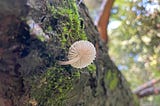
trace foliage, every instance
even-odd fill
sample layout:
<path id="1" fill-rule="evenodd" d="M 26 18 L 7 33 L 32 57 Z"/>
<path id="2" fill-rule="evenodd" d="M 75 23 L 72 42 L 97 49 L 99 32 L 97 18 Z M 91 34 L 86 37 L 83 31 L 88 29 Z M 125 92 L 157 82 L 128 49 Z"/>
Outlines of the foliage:
<path id="1" fill-rule="evenodd" d="M 148 8 L 154 8 L 150 6 L 156 5 L 152 3 L 154 2 L 147 2 L 137 1 L 133 2 L 133 1 L 129 2 L 129 1 L 126 3 L 126 0 L 125 3 L 122 1 L 120 3 L 128 4 L 125 8 L 125 5 L 122 7 L 118 6 L 118 13 L 112 15 L 113 19 L 117 18 L 118 16 L 118 21 L 122 22 L 120 26 L 116 29 L 112 29 L 111 34 L 110 49 L 110 54 L 111 54 L 113 58 L 119 66 L 124 74 L 127 74 L 128 78 L 128 80 L 137 79 L 136 77 L 138 77 L 138 82 L 141 83 L 145 82 L 160 75 L 160 71 L 159 73 L 160 68 L 158 63 L 160 62 L 160 35 L 159 37 L 160 31 L 159 27 L 160 21 L 160 9 L 156 8 L 155 9 L 154 11 L 149 11 L 145 5 L 149 5 Z M 137 85 L 132 85 L 133 89 L 139 85 L 135 84 Z M 116 3 L 115 6 L 117 5 Z"/>
<path id="2" fill-rule="evenodd" d="M 151 1 L 143 0 L 127 1 L 121 0 L 116 2 L 115 1 L 116 12 L 112 14 L 111 18 L 111 22 L 116 20 L 120 22 L 122 24 L 115 29 L 111 29 L 110 34 L 110 54 L 112 58 L 116 63 L 119 67 L 119 68 L 126 77 L 129 82 L 130 82 L 132 90 L 145 82 L 160 76 L 160 35 L 160 4 L 158 4 L 158 1 Z"/>
<path id="3" fill-rule="evenodd" d="M 130 83 L 132 90 L 145 82 L 146 82 L 152 79 L 160 76 L 160 22 L 160 2 L 157 0 L 116 0 L 112 9 L 112 13 L 110 18 L 110 22 L 108 26 L 109 38 L 109 53 L 112 59 L 113 60 L 114 60 L 118 67 L 125 76 L 126 78 Z M 89 8 L 90 12 L 93 17 L 94 20 L 96 16 L 100 14 L 97 11 L 101 10 L 93 4 L 97 4 L 100 5 L 99 1 L 93 0 L 94 3 L 88 4 L 87 4 Z M 149 98 L 143 100 L 145 101 L 150 101 L 159 102 L 156 98 L 159 98 L 159 96 L 156 96 L 155 99 L 151 99 Z M 85 0 L 86 4 L 89 0 Z M 95 14 L 96 11 L 96 15 Z"/>

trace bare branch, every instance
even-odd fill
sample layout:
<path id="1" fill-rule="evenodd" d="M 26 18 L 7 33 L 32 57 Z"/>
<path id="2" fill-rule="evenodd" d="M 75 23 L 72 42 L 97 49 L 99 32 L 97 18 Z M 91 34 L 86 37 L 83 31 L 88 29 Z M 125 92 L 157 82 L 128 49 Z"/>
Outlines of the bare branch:
<path id="1" fill-rule="evenodd" d="M 143 90 L 138 93 L 137 94 L 138 97 L 140 98 L 152 95 L 155 95 L 160 94 L 160 86 L 159 88 L 149 87 L 151 88 L 147 88 Z"/>
<path id="2" fill-rule="evenodd" d="M 136 88 L 133 92 L 135 94 L 139 97 L 141 98 L 142 97 L 151 95 L 155 94 L 159 94 L 160 92 L 160 86 L 159 88 L 155 88 L 154 85 L 158 83 L 159 81 L 160 83 L 160 78 L 158 79 L 154 79 L 148 82 L 147 82 L 140 86 Z"/>
<path id="3" fill-rule="evenodd" d="M 99 17 L 98 18 L 95 22 L 95 24 L 97 27 L 100 34 L 101 39 L 106 43 L 108 42 L 108 37 L 107 28 L 109 21 L 110 12 L 112 8 L 114 1 L 115 0 L 104 0 L 102 4 L 102 12 L 101 12 Z"/>
<path id="4" fill-rule="evenodd" d="M 159 82 L 160 82 L 160 78 L 158 79 L 152 79 L 151 81 L 147 82 L 140 86 L 136 88 L 136 89 L 132 92 L 136 94 L 145 89 L 151 87 L 155 84 Z"/>

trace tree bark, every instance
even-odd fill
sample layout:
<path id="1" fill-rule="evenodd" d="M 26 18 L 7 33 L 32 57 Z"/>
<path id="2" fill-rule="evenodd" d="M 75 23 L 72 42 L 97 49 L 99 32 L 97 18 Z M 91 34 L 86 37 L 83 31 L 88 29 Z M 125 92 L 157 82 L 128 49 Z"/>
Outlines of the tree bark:
<path id="1" fill-rule="evenodd" d="M 100 40 L 98 32 L 92 21 L 84 4 L 74 0 L 27 0 L 22 2 L 22 0 L 1 0 L 0 3 L 0 70 L 0 106 L 71 106 L 134 106 L 138 105 L 128 86 L 127 82 L 110 58 L 108 54 L 108 47 Z M 97 53 L 96 59 L 93 64 L 83 69 L 76 69 L 70 66 L 61 66 L 57 63 L 59 60 L 66 59 L 68 50 L 72 43 L 78 40 L 82 40 L 82 39 L 91 41 L 96 47 Z"/>

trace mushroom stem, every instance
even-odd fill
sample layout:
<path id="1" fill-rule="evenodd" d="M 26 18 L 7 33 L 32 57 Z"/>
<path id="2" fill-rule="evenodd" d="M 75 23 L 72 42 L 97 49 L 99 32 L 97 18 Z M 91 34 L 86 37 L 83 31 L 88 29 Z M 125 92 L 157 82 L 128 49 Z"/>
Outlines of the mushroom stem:
<path id="1" fill-rule="evenodd" d="M 77 57 L 67 61 L 59 61 L 58 63 L 61 65 L 65 65 L 72 64 L 78 61 L 80 58 L 78 55 Z"/>

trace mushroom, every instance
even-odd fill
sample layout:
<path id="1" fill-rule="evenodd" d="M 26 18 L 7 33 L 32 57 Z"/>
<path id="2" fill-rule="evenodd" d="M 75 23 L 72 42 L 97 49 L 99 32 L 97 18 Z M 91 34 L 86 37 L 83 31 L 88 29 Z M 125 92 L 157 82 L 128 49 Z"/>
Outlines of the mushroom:
<path id="1" fill-rule="evenodd" d="M 77 42 L 73 43 L 69 49 L 68 58 L 70 60 L 66 61 L 59 61 L 59 64 L 62 65 L 69 65 L 69 64 L 74 67 L 77 68 L 83 68 L 87 66 L 92 63 L 96 56 L 96 50 L 94 46 L 91 42 L 83 40 L 79 40 L 81 41 L 75 41 Z"/>

